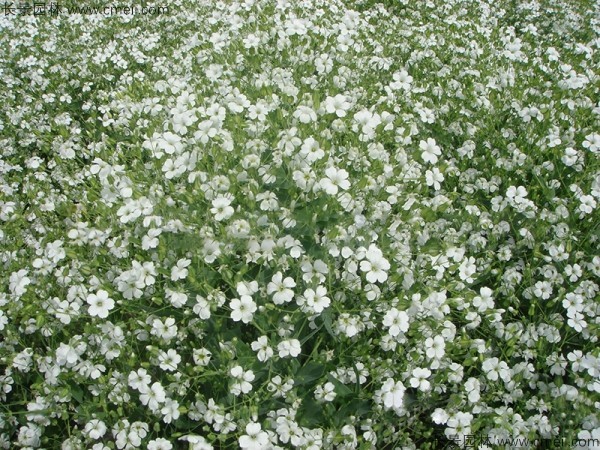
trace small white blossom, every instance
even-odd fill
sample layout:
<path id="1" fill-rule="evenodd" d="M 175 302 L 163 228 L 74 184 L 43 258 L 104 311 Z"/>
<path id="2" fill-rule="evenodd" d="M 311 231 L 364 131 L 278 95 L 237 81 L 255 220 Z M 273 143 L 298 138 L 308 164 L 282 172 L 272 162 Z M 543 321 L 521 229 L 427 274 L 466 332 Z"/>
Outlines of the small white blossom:
<path id="1" fill-rule="evenodd" d="M 383 321 L 383 325 L 389 328 L 389 334 L 394 337 L 399 335 L 401 332 L 406 333 L 409 328 L 409 318 L 408 314 L 404 311 L 400 311 L 395 308 L 391 308 L 384 317 Z"/>
<path id="2" fill-rule="evenodd" d="M 252 320 L 253 316 L 257 309 L 256 303 L 252 299 L 249 295 L 242 295 L 240 299 L 236 298 L 232 299 L 230 303 L 231 312 L 230 317 L 235 321 L 241 321 L 245 323 L 249 323 Z"/>
<path id="3" fill-rule="evenodd" d="M 277 347 L 279 353 L 279 357 L 282 358 L 290 356 L 293 357 L 297 357 L 301 351 L 301 347 L 300 342 L 296 339 L 287 339 L 280 342 Z"/>
<path id="4" fill-rule="evenodd" d="M 422 151 L 421 156 L 424 161 L 433 164 L 437 163 L 438 158 L 441 154 L 441 150 L 434 139 L 428 138 L 427 141 L 420 141 L 419 147 Z"/>
<path id="5" fill-rule="evenodd" d="M 238 438 L 238 442 L 241 449 L 246 450 L 261 450 L 266 449 L 269 441 L 267 432 L 262 431 L 260 423 L 251 422 L 246 425 L 245 429 L 246 433 Z"/>
<path id="6" fill-rule="evenodd" d="M 109 298 L 108 293 L 104 290 L 98 290 L 96 294 L 89 294 L 87 298 L 88 308 L 88 313 L 92 316 L 103 318 L 107 318 L 110 311 L 114 308 L 115 304 L 113 299 Z"/>

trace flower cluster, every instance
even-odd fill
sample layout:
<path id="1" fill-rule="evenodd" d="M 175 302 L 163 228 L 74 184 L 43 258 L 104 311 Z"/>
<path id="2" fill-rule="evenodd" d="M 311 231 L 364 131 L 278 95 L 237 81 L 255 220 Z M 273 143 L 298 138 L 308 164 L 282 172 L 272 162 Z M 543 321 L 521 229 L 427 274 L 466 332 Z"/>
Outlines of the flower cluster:
<path id="1" fill-rule="evenodd" d="M 373 0 L 174 0 L 165 15 L 8 15 L 1 18 L 0 99 L 0 448 L 125 449 L 436 449 L 478 435 L 499 439 L 582 439 L 600 435 L 600 263 L 598 234 L 600 194 L 600 76 L 597 8 L 585 1 L 507 2 L 452 0 L 377 1 Z"/>

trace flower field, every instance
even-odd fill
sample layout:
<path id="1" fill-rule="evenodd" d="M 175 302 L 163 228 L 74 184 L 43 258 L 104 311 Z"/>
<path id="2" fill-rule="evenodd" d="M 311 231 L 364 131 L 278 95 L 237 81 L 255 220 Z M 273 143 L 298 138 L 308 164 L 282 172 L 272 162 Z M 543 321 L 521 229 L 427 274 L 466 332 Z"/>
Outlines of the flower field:
<path id="1" fill-rule="evenodd" d="M 600 5 L 594 1 L 357 0 L 175 0 L 158 14 L 61 11 L 57 14 L 5 14 L 0 17 L 0 289 L 0 448 L 14 449 L 370 450 L 600 448 L 600 213 Z M 165 5 L 145 2 L 153 12 Z"/>

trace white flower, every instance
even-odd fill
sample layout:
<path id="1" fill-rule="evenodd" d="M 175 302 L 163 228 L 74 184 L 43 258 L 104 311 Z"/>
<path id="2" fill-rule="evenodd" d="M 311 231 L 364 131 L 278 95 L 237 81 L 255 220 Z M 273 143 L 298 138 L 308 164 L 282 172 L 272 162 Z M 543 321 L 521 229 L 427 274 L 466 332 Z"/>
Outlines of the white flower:
<path id="1" fill-rule="evenodd" d="M 289 392 L 293 387 L 294 381 L 291 379 L 282 380 L 281 376 L 277 375 L 268 382 L 267 389 L 271 394 L 272 393 L 275 398 L 285 397 L 287 392 Z"/>
<path id="2" fill-rule="evenodd" d="M 384 317 L 383 321 L 383 325 L 389 328 L 389 334 L 394 337 L 399 335 L 401 331 L 403 333 L 408 332 L 409 324 L 409 318 L 408 314 L 404 311 L 400 311 L 395 308 L 391 308 Z"/>
<path id="3" fill-rule="evenodd" d="M 586 136 L 584 142 L 583 140 L 582 146 L 587 149 L 591 152 L 594 153 L 598 153 L 600 150 L 600 134 L 596 133 L 591 133 Z"/>
<path id="4" fill-rule="evenodd" d="M 264 191 L 256 195 L 256 201 L 260 201 L 260 209 L 264 211 L 274 211 L 278 209 L 279 205 L 278 199 L 275 193 L 268 191 Z"/>
<path id="5" fill-rule="evenodd" d="M 76 302 L 72 302 L 70 303 L 67 299 L 62 301 L 56 301 L 55 306 L 55 312 L 56 316 L 63 324 L 67 324 L 71 323 L 72 318 L 79 316 L 80 305 Z"/>
<path id="6" fill-rule="evenodd" d="M 168 398 L 166 398 L 165 402 L 160 411 L 163 416 L 163 422 L 170 423 L 174 420 L 178 419 L 180 415 L 179 407 L 179 403 L 175 400 Z"/>
<path id="7" fill-rule="evenodd" d="M 21 447 L 34 448 L 38 448 L 40 445 L 40 441 L 42 434 L 42 430 L 36 424 L 29 423 L 28 425 L 22 426 L 19 430 L 18 438 L 18 442 Z"/>
<path id="8" fill-rule="evenodd" d="M 159 243 L 159 239 L 158 236 L 162 233 L 162 229 L 150 228 L 147 233 L 142 239 L 142 249 L 147 250 L 158 247 Z"/>
<path id="9" fill-rule="evenodd" d="M 413 377 L 409 381 L 411 386 L 425 392 L 429 390 L 431 386 L 430 382 L 426 379 L 431 375 L 431 371 L 426 368 L 415 368 L 412 373 Z"/>
<path id="10" fill-rule="evenodd" d="M 174 307 L 179 308 L 183 307 L 187 303 L 188 297 L 184 292 L 179 292 L 171 290 L 167 288 L 165 290 L 166 296 Z"/>
<path id="11" fill-rule="evenodd" d="M 426 184 L 431 187 L 432 186 L 437 192 L 441 187 L 440 183 L 444 181 L 444 175 L 440 172 L 438 168 L 434 168 L 431 170 L 426 170 Z"/>
<path id="12" fill-rule="evenodd" d="M 357 316 L 352 316 L 347 313 L 340 314 L 336 323 L 336 327 L 349 338 L 356 336 L 358 333 L 364 329 L 364 325 Z"/>
<path id="13" fill-rule="evenodd" d="M 214 262 L 217 257 L 221 255 L 220 244 L 219 242 L 214 240 L 210 238 L 207 238 L 204 243 L 202 252 L 204 256 L 204 261 L 209 264 Z"/>
<path id="14" fill-rule="evenodd" d="M 129 444 L 135 447 L 139 447 L 141 445 L 141 441 L 147 436 L 149 429 L 148 423 L 137 421 L 132 423 L 126 436 L 124 440 L 127 440 Z M 125 446 L 125 445 L 120 446 L 117 442 L 117 448 L 121 448 Z"/>
<path id="15" fill-rule="evenodd" d="M 251 370 L 246 371 L 245 372 L 241 366 L 234 366 L 230 371 L 231 375 L 235 380 L 230 389 L 230 391 L 233 395 L 238 396 L 242 393 L 246 394 L 252 390 L 252 386 L 251 382 L 254 380 L 255 376 Z"/>
<path id="16" fill-rule="evenodd" d="M 327 113 L 336 113 L 337 117 L 341 118 L 346 116 L 348 110 L 350 109 L 351 105 L 348 101 L 346 96 L 342 94 L 337 94 L 335 97 L 327 96 L 324 103 Z"/>
<path id="17" fill-rule="evenodd" d="M 469 257 L 464 259 L 459 267 L 459 276 L 461 280 L 471 283 L 475 280 L 472 277 L 476 272 L 475 258 Z"/>
<path id="18" fill-rule="evenodd" d="M 301 346 L 299 340 L 295 339 L 288 339 L 284 340 L 278 344 L 277 348 L 279 352 L 279 356 L 282 358 L 289 356 L 296 357 L 301 353 Z"/>
<path id="19" fill-rule="evenodd" d="M 47 256 L 52 262 L 56 263 L 61 260 L 65 258 L 66 253 L 63 247 L 63 241 L 59 240 L 54 241 L 54 242 L 47 244 L 46 249 Z"/>
<path id="20" fill-rule="evenodd" d="M 431 417 L 433 422 L 439 425 L 444 424 L 448 421 L 449 417 L 448 413 L 444 410 L 440 408 L 436 408 L 432 414 Z"/>
<path id="21" fill-rule="evenodd" d="M 409 90 L 413 81 L 413 77 L 409 75 L 406 70 L 402 69 L 402 70 L 393 74 L 393 82 L 389 84 L 391 88 L 397 90 L 401 89 L 405 90 Z"/>
<path id="22" fill-rule="evenodd" d="M 593 212 L 597 205 L 597 203 L 593 196 L 589 195 L 584 195 L 579 198 L 581 203 L 579 206 L 579 212 L 580 210 L 579 218 L 583 218 L 584 216 Z"/>
<path id="23" fill-rule="evenodd" d="M 193 310 L 201 319 L 206 320 L 211 317 L 211 308 L 210 304 L 207 299 L 197 294 L 196 299 L 197 303 L 194 305 Z"/>
<path id="24" fill-rule="evenodd" d="M 307 161 L 311 163 L 316 161 L 324 157 L 325 153 L 320 147 L 320 143 L 312 137 L 307 137 L 304 141 L 301 147 L 300 153 Z"/>
<path id="25" fill-rule="evenodd" d="M 175 319 L 171 317 L 167 317 L 164 322 L 158 318 L 153 320 L 152 325 L 151 334 L 167 341 L 169 341 L 174 338 L 177 334 L 178 329 L 175 323 Z"/>
<path id="26" fill-rule="evenodd" d="M 290 277 L 286 277 L 284 280 L 281 272 L 277 272 L 273 277 L 271 282 L 267 286 L 267 292 L 269 295 L 273 294 L 273 302 L 278 305 L 289 302 L 293 299 L 294 293 L 291 288 L 295 287 L 296 285 L 295 281 Z"/>
<path id="27" fill-rule="evenodd" d="M 251 103 L 244 94 L 240 93 L 239 89 L 235 88 L 231 95 L 228 96 L 226 100 L 228 102 L 227 105 L 230 110 L 235 113 L 239 113 L 243 112 L 245 108 L 249 107 Z"/>
<path id="28" fill-rule="evenodd" d="M 574 282 L 575 282 L 583 275 L 583 271 L 580 265 L 578 264 L 568 264 L 565 268 L 564 270 L 566 275 L 569 277 L 569 281 Z"/>
<path id="29" fill-rule="evenodd" d="M 263 450 L 268 447 L 269 440 L 267 433 L 261 430 L 261 426 L 259 423 L 249 422 L 245 428 L 246 434 L 239 437 L 238 440 L 241 449 L 246 450 Z"/>
<path id="30" fill-rule="evenodd" d="M 163 438 L 157 438 L 159 439 L 154 439 L 148 442 L 147 446 L 147 450 L 170 450 L 174 447 L 173 446 L 169 441 Z"/>
<path id="31" fill-rule="evenodd" d="M 160 148 L 166 153 L 170 155 L 176 153 L 180 153 L 184 146 L 181 137 L 175 134 L 170 132 L 166 132 L 159 141 L 158 146 Z"/>
<path id="32" fill-rule="evenodd" d="M 181 259 L 177 262 L 176 266 L 172 267 L 171 272 L 171 280 L 176 281 L 180 279 L 184 279 L 188 276 L 188 271 L 187 267 L 191 264 L 191 259 Z"/>
<path id="33" fill-rule="evenodd" d="M 96 294 L 89 294 L 86 300 L 89 306 L 88 309 L 88 313 L 92 316 L 96 316 L 102 318 L 107 318 L 109 314 L 110 310 L 114 309 L 115 304 L 114 300 L 108 297 L 108 293 L 104 290 L 98 290 Z"/>
<path id="34" fill-rule="evenodd" d="M 305 290 L 303 295 L 297 298 L 297 304 L 303 308 L 303 311 L 319 314 L 326 308 L 330 305 L 331 301 L 329 297 L 327 297 L 327 289 L 323 286 L 317 286 L 316 291 L 310 288 Z"/>
<path id="35" fill-rule="evenodd" d="M 296 110 L 293 115 L 297 119 L 302 123 L 307 124 L 311 122 L 317 122 L 317 116 L 314 110 L 308 106 L 300 105 Z"/>
<path id="36" fill-rule="evenodd" d="M 177 369 L 178 365 L 181 361 L 181 356 L 174 349 L 170 349 L 166 352 L 162 351 L 164 350 L 159 350 L 158 357 L 159 367 L 164 370 L 173 372 Z"/>
<path id="37" fill-rule="evenodd" d="M 171 111 L 173 115 L 171 121 L 173 125 L 173 129 L 174 131 L 183 135 L 187 134 L 188 130 L 187 127 L 192 125 L 197 119 L 193 111 L 186 110 L 184 105 L 183 107 L 176 108 Z"/>
<path id="38" fill-rule="evenodd" d="M 427 357 L 431 359 L 435 358 L 438 359 L 443 357 L 445 353 L 445 342 L 443 336 L 438 335 L 433 338 L 427 338 L 425 342 L 426 352 Z"/>
<path id="39" fill-rule="evenodd" d="M 299 35 L 305 35 L 308 31 L 306 21 L 305 19 L 295 18 L 291 18 L 286 20 L 284 24 L 285 31 L 288 36 Z"/>
<path id="40" fill-rule="evenodd" d="M 475 297 L 473 300 L 473 306 L 477 307 L 479 312 L 484 312 L 488 309 L 490 309 L 494 307 L 493 293 L 491 289 L 487 287 L 480 288 L 480 295 Z"/>
<path id="41" fill-rule="evenodd" d="M 193 352 L 193 359 L 195 364 L 199 366 L 207 366 L 210 361 L 212 354 L 210 351 L 204 348 L 200 348 L 198 349 L 194 349 Z"/>
<path id="42" fill-rule="evenodd" d="M 570 309 L 567 313 L 568 321 L 567 319 L 567 324 L 578 332 L 581 332 L 585 328 L 587 328 L 587 322 L 584 320 L 585 316 L 579 312 Z"/>
<path id="43" fill-rule="evenodd" d="M 219 130 L 219 125 L 212 120 L 204 120 L 198 124 L 198 130 L 194 134 L 194 138 L 198 141 L 203 144 L 207 144 L 210 139 L 214 138 L 217 134 Z"/>
<path id="44" fill-rule="evenodd" d="M 14 295 L 19 296 L 23 295 L 26 291 L 26 286 L 32 282 L 28 276 L 27 278 L 28 270 L 22 269 L 17 272 L 13 272 L 10 276 L 9 283 L 9 288 Z"/>
<path id="45" fill-rule="evenodd" d="M 474 403 L 480 400 L 480 383 L 475 377 L 470 377 L 464 384 L 465 390 L 468 394 L 468 398 L 469 402 Z"/>
<path id="46" fill-rule="evenodd" d="M 8 323 L 8 316 L 7 318 L 4 314 L 4 311 L 0 311 L 0 331 L 4 330 L 4 328 Z"/>
<path id="47" fill-rule="evenodd" d="M 159 382 L 155 382 L 150 387 L 140 393 L 140 400 L 143 405 L 148 407 L 151 411 L 157 411 L 160 404 L 164 403 L 166 396 L 165 390 Z"/>
<path id="48" fill-rule="evenodd" d="M 522 186 L 517 187 L 511 186 L 507 189 L 506 196 L 510 202 L 515 204 L 519 204 L 523 202 L 528 194 L 526 188 Z"/>
<path id="49" fill-rule="evenodd" d="M 33 354 L 33 350 L 30 348 L 26 348 L 20 352 L 15 355 L 12 362 L 12 367 L 13 367 L 22 372 L 26 373 L 30 371 L 32 366 Z"/>
<path id="50" fill-rule="evenodd" d="M 441 154 L 441 150 L 434 139 L 428 138 L 427 141 L 420 141 L 419 147 L 422 151 L 421 155 L 423 160 L 432 164 L 437 164 L 438 158 Z"/>
<path id="51" fill-rule="evenodd" d="M 541 298 L 545 300 L 549 299 L 553 292 L 552 285 L 549 281 L 539 281 L 535 283 L 533 292 L 536 297 Z"/>
<path id="52" fill-rule="evenodd" d="M 370 283 L 382 282 L 382 283 L 386 281 L 388 277 L 387 272 L 390 268 L 390 263 L 383 257 L 383 253 L 373 244 L 371 244 L 365 255 L 367 259 L 366 261 L 361 261 L 360 268 L 363 272 L 367 272 L 366 277 Z"/>
<path id="53" fill-rule="evenodd" d="M 563 156 L 561 159 L 563 163 L 567 166 L 572 166 L 576 164 L 579 158 L 579 152 L 571 147 L 567 147 Z"/>
<path id="54" fill-rule="evenodd" d="M 381 117 L 378 113 L 373 113 L 366 109 L 364 109 L 354 114 L 354 119 L 357 125 L 361 127 L 361 132 L 367 135 L 372 135 L 375 129 L 381 122 Z"/>
<path id="55" fill-rule="evenodd" d="M 230 302 L 230 308 L 232 309 L 230 317 L 235 321 L 241 321 L 245 323 L 249 323 L 252 320 L 254 312 L 258 309 L 257 308 L 256 304 L 249 295 L 242 295 L 241 299 L 235 298 Z"/>
<path id="56" fill-rule="evenodd" d="M 343 169 L 337 169 L 334 167 L 329 167 L 324 171 L 327 177 L 322 179 L 320 183 L 321 188 L 327 193 L 331 195 L 337 194 L 339 188 L 346 190 L 350 187 L 350 183 L 348 180 L 349 175 L 347 171 Z"/>
<path id="57" fill-rule="evenodd" d="M 325 275 L 327 274 L 329 270 L 327 265 L 323 260 L 317 259 L 313 264 L 308 260 L 304 261 L 301 265 L 301 269 L 303 273 L 302 277 L 305 282 L 309 283 L 313 281 L 317 281 L 319 283 L 323 283 L 326 279 Z"/>
<path id="58" fill-rule="evenodd" d="M 487 378 L 491 381 L 496 381 L 499 377 L 506 382 L 510 381 L 511 377 L 511 370 L 506 362 L 502 361 L 495 357 L 493 358 L 489 358 L 483 361 L 482 366 L 483 371 L 486 375 Z"/>
<path id="59" fill-rule="evenodd" d="M 256 119 L 260 121 L 265 121 L 269 112 L 269 108 L 267 106 L 263 101 L 260 101 L 255 105 L 250 106 L 249 110 L 249 114 L 248 114 L 251 119 Z"/>
<path id="60" fill-rule="evenodd" d="M 84 433 L 91 439 L 98 439 L 102 437 L 106 432 L 107 428 L 104 422 L 100 420 L 96 419 L 91 419 L 86 425 L 84 429 Z"/>
<path id="61" fill-rule="evenodd" d="M 178 439 L 180 441 L 189 442 L 189 450 L 213 450 L 214 447 L 209 443 L 208 443 L 204 437 L 197 435 L 186 435 L 188 436 L 183 436 Z"/>
<path id="62" fill-rule="evenodd" d="M 471 430 L 470 426 L 473 418 L 473 414 L 461 412 L 457 412 L 449 417 L 446 425 L 447 427 L 444 431 L 445 435 L 450 438 L 451 437 L 455 442 L 464 443 L 466 442 L 467 436 L 471 434 Z"/>
<path id="63" fill-rule="evenodd" d="M 251 231 L 250 225 L 245 219 L 239 219 L 234 221 L 229 225 L 228 230 L 228 234 L 231 234 L 233 237 L 242 239 L 247 238 Z"/>
<path id="64" fill-rule="evenodd" d="M 137 372 L 133 371 L 129 373 L 128 378 L 128 385 L 133 389 L 135 389 L 141 392 L 149 390 L 148 389 L 151 381 L 151 377 L 147 373 L 146 369 L 141 368 L 137 370 Z"/>
<path id="65" fill-rule="evenodd" d="M 258 282 L 254 281 L 250 282 L 238 282 L 236 286 L 236 290 L 240 296 L 251 296 L 257 292 L 258 292 L 259 287 L 258 286 Z"/>
<path id="66" fill-rule="evenodd" d="M 323 385 L 318 385 L 315 390 L 315 399 L 319 402 L 329 402 L 334 400 L 337 394 L 334 392 L 335 388 L 335 384 L 328 382 Z"/>
<path id="67" fill-rule="evenodd" d="M 225 220 L 231 217 L 234 212 L 234 208 L 230 206 L 231 202 L 229 198 L 220 195 L 211 201 L 213 206 L 210 211 L 215 216 L 215 220 L 220 221 Z"/>
<path id="68" fill-rule="evenodd" d="M 388 378 L 384 383 L 381 390 L 384 406 L 388 409 L 397 409 L 402 408 L 403 404 L 405 389 L 403 383 L 399 381 L 395 382 L 392 378 Z"/>
<path id="69" fill-rule="evenodd" d="M 263 362 L 271 358 L 274 353 L 272 348 L 268 345 L 268 341 L 267 336 L 261 336 L 255 341 L 251 343 L 251 347 L 253 351 L 257 352 L 257 357 L 259 361 Z"/>

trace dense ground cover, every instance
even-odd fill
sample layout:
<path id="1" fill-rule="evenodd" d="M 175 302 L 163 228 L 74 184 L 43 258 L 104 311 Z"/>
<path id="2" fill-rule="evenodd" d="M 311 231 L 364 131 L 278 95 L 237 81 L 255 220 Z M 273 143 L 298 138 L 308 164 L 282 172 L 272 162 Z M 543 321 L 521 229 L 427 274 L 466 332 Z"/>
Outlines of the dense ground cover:
<path id="1" fill-rule="evenodd" d="M 598 5 L 584 2 L 411 1 L 386 2 L 252 0 L 219 2 L 171 1 L 168 14 L 1 16 L 0 167 L 0 447 L 82 449 L 267 448 L 406 449 L 448 448 L 476 439 L 476 449 L 536 447 L 542 439 L 563 439 L 565 447 L 594 448 L 588 439 L 600 439 L 599 276 L 600 124 Z"/>

